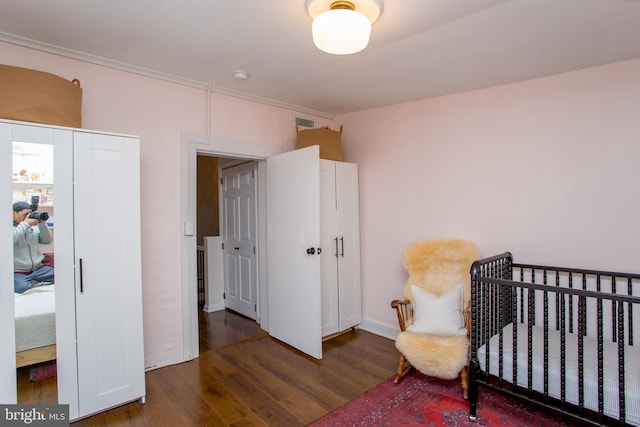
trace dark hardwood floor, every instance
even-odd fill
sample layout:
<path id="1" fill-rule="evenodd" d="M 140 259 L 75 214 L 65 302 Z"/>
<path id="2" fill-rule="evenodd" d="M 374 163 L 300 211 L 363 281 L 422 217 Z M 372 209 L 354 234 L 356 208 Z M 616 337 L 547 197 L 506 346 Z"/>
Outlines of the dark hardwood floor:
<path id="1" fill-rule="evenodd" d="M 323 343 L 323 360 L 316 360 L 270 337 L 253 321 L 229 311 L 200 314 L 200 357 L 191 361 L 150 371 L 146 375 L 146 404 L 131 403 L 73 423 L 74 427 L 87 426 L 168 426 L 304 426 L 348 402 L 393 375 L 398 357 L 393 341 L 364 331 L 350 331 Z"/>

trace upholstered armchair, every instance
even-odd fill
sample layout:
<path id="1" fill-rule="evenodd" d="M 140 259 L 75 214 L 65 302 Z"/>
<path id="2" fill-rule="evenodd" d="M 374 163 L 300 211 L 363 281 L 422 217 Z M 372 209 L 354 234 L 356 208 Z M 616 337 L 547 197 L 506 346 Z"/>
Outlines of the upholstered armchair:
<path id="1" fill-rule="evenodd" d="M 408 247 L 403 256 L 403 264 L 409 275 L 404 288 L 405 300 L 393 300 L 390 306 L 397 311 L 400 330 L 395 343 L 400 355 L 394 382 L 399 383 L 413 367 L 427 375 L 444 379 L 454 379 L 460 376 L 463 392 L 463 397 L 467 399 L 467 368 L 469 357 L 470 311 L 470 266 L 477 258 L 477 251 L 472 243 L 462 240 L 429 240 L 414 243 Z"/>

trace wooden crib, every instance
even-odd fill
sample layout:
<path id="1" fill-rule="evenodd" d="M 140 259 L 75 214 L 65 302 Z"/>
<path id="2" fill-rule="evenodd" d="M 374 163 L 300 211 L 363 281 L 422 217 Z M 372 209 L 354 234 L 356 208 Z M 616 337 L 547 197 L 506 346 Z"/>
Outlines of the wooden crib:
<path id="1" fill-rule="evenodd" d="M 640 425 L 640 274 L 631 274 L 514 263 L 509 252 L 476 261 L 471 268 L 471 347 L 469 371 L 470 419 L 477 418 L 479 386 L 487 387 L 530 402 L 543 408 L 550 409 L 576 422 L 593 425 Z"/>

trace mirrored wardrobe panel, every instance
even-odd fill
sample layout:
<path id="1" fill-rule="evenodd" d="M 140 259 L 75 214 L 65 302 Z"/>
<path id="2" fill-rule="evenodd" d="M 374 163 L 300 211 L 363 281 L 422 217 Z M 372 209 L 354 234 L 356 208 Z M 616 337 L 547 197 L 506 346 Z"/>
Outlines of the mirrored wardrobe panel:
<path id="1" fill-rule="evenodd" d="M 61 396 L 69 396 L 72 401 L 77 389 L 75 376 L 61 373 L 75 371 L 75 342 L 73 297 L 74 289 L 73 281 L 74 273 L 72 245 L 73 224 L 71 200 L 73 191 L 72 166 L 73 132 L 67 129 L 21 124 L 0 121 L 0 149 L 2 153 L 2 183 L 0 197 L 7 213 L 12 215 L 11 228 L 7 217 L 5 228 L 0 228 L 0 280 L 8 285 L 0 288 L 0 307 L 2 311 L 0 326 L 7 335 L 10 346 L 0 351 L 0 374 L 4 379 L 0 394 L 2 402 L 29 403 L 59 403 Z M 60 336 L 57 331 L 61 326 L 67 331 Z M 60 278 L 64 286 L 58 284 Z"/>
<path id="2" fill-rule="evenodd" d="M 12 141 L 12 190 L 14 237 L 14 285 L 15 333 L 18 403 L 57 403 L 57 383 L 55 313 L 55 296 L 54 207 L 54 172 L 53 145 L 18 141 Z M 44 271 L 39 275 L 28 274 L 29 270 Z M 30 228 L 19 227 L 21 222 L 27 222 Z"/>

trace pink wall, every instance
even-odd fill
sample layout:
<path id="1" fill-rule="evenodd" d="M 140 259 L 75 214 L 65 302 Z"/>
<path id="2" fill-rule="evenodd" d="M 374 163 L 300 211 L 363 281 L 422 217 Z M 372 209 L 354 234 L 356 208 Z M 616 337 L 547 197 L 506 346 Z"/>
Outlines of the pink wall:
<path id="1" fill-rule="evenodd" d="M 181 132 L 206 135 L 207 131 L 207 91 L 181 85 L 0 42 L 0 57 L 5 64 L 35 69 L 53 73 L 68 79 L 78 78 L 83 88 L 83 128 L 141 136 L 141 169 L 142 257 L 145 347 L 145 363 L 147 367 L 160 366 L 183 361 L 181 265 L 181 227 L 180 184 Z M 281 145 L 284 150 L 293 149 L 295 144 L 295 116 L 315 119 L 317 126 L 332 125 L 330 120 L 285 109 L 212 93 L 210 130 L 212 137 Z"/>
<path id="2" fill-rule="evenodd" d="M 426 238 L 457 237 L 474 240 L 483 256 L 510 249 L 519 260 L 640 272 L 640 228 L 637 224 L 640 150 L 640 59 L 551 77 L 339 116 L 335 122 L 315 117 L 317 126 L 343 124 L 344 160 L 360 163 L 361 231 L 364 328 L 392 336 L 398 324 L 388 302 L 400 296 L 406 276 L 400 263 L 402 253 L 410 242 Z M 84 89 L 83 128 L 141 135 L 143 281 L 146 366 L 164 365 L 182 361 L 182 323 L 180 245 L 180 132 L 206 134 L 206 91 L 200 90 L 0 42 L 0 54 L 4 63 L 47 71 L 69 78 L 80 78 Z M 212 137 L 282 145 L 284 151 L 294 148 L 294 111 L 239 99 L 213 94 L 210 115 Z"/>
<path id="3" fill-rule="evenodd" d="M 389 334 L 389 328 L 397 329 L 397 322 L 389 304 L 392 299 L 401 297 L 406 275 L 401 264 L 402 252 L 412 241 L 431 238 L 464 238 L 475 242 L 483 257 L 509 249 L 519 261 L 640 272 L 640 78 L 640 59 L 545 78 L 339 116 L 335 122 L 344 126 L 345 158 L 359 162 L 361 204 L 363 304 L 365 327 Z"/>

